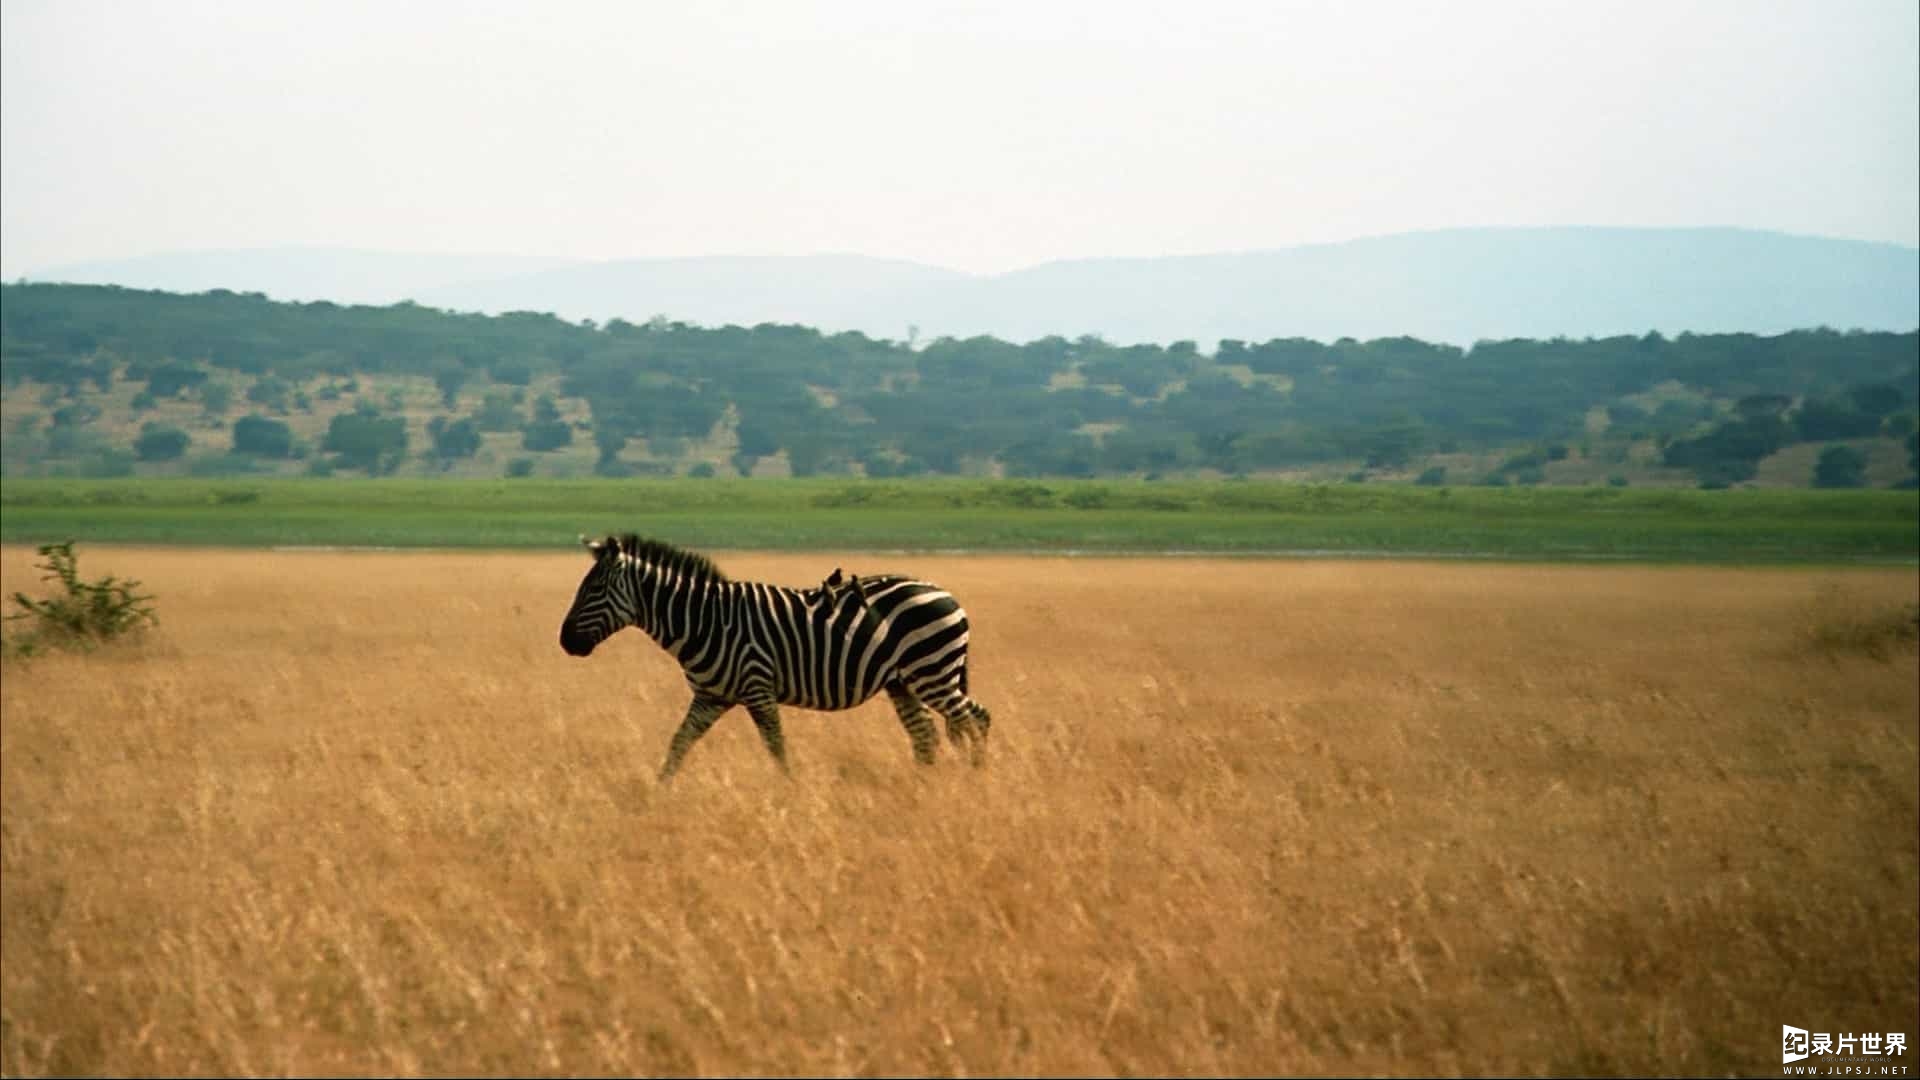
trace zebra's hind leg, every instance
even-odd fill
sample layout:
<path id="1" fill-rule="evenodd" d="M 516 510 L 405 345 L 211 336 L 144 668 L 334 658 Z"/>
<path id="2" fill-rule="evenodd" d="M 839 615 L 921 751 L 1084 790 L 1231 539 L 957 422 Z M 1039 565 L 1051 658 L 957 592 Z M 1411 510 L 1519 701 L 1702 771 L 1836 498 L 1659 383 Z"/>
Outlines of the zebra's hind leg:
<path id="1" fill-rule="evenodd" d="M 932 716 L 912 693 L 899 684 L 891 684 L 886 688 L 897 713 L 911 740 L 916 761 L 924 765 L 932 765 L 935 759 L 936 736 Z"/>
<path id="2" fill-rule="evenodd" d="M 991 726 L 991 716 L 987 709 L 971 699 L 954 682 L 937 688 L 928 687 L 916 692 L 920 698 L 929 702 L 945 719 L 948 737 L 957 750 L 965 750 L 971 765 L 984 765 L 987 739 Z"/>

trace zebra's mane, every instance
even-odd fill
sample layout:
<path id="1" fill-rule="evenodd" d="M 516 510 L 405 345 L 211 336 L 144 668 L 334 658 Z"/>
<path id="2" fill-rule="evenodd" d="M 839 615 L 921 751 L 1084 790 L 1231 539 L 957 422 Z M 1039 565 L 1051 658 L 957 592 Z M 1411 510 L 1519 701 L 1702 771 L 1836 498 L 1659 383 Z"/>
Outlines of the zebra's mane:
<path id="1" fill-rule="evenodd" d="M 729 579 L 707 556 L 683 549 L 663 541 L 643 538 L 635 534 L 626 534 L 619 539 L 619 549 L 625 557 L 656 567 L 689 576 L 721 581 Z"/>

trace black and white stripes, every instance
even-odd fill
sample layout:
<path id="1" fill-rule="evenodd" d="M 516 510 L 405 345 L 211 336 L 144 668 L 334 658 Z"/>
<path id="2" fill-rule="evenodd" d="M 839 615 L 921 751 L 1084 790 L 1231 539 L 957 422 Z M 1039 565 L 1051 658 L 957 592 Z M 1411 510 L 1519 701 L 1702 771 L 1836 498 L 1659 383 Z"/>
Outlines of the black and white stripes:
<path id="1" fill-rule="evenodd" d="M 949 593 L 930 583 L 893 575 L 842 578 L 839 569 L 817 588 L 805 590 L 730 580 L 704 557 L 661 542 L 630 536 L 585 542 L 594 560 L 561 627 L 560 644 L 571 655 L 586 656 L 611 633 L 632 624 L 642 628 L 681 663 L 694 697 L 669 750 L 660 777 L 671 777 L 686 753 L 722 713 L 737 704 L 746 706 L 769 751 L 784 768 L 786 760 L 777 706 L 784 704 L 819 710 L 848 710 L 886 689 L 911 739 L 916 760 L 932 763 L 936 742 L 933 712 L 944 718 L 949 738 L 979 764 L 991 721 L 987 710 L 967 697 L 968 616 Z"/>

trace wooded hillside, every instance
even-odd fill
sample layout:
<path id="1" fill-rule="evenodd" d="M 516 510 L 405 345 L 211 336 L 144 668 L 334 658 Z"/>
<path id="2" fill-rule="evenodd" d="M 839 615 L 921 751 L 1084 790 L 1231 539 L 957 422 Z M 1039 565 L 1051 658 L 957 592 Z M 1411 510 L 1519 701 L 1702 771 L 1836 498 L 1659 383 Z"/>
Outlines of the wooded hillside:
<path id="1" fill-rule="evenodd" d="M 410 304 L 377 307 L 279 303 L 253 293 L 174 294 L 95 286 L 17 284 L 0 287 L 0 372 L 7 475 L 360 471 L 473 475 L 627 475 L 635 473 L 1128 475 L 1267 474 L 1448 483 L 1911 484 L 1920 335 L 1807 329 L 1777 336 L 1693 335 L 1482 342 L 1469 349 L 1405 338 L 1113 345 L 1091 336 L 1014 343 L 987 337 L 905 342 L 784 325 L 704 327 L 675 322 L 570 323 L 547 314 L 461 315 Z"/>

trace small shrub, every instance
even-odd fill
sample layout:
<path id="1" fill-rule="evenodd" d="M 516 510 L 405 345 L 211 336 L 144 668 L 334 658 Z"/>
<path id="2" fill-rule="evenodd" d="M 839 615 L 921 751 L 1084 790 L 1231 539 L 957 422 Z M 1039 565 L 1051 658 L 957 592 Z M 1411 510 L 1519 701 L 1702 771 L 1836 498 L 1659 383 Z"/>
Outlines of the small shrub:
<path id="1" fill-rule="evenodd" d="M 1054 505 L 1054 491 L 1043 484 L 1025 481 L 1016 481 L 991 484 L 985 493 L 991 503 L 1022 508 L 1039 508 Z"/>
<path id="2" fill-rule="evenodd" d="M 1105 508 L 1110 503 L 1110 493 L 1108 489 L 1095 485 L 1074 488 L 1064 496 L 1063 501 L 1069 507 L 1082 510 L 1095 510 Z"/>
<path id="3" fill-rule="evenodd" d="M 139 582 L 108 577 L 94 583 L 80 580 L 72 541 L 39 546 L 36 551 L 45 561 L 38 564 L 46 581 L 59 581 L 65 594 L 40 601 L 16 591 L 11 599 L 22 611 L 5 619 L 9 621 L 28 621 L 27 635 L 9 642 L 7 651 L 30 655 L 42 646 L 88 646 L 119 637 L 158 622 L 149 601 L 154 598 L 136 593 Z"/>
<path id="4" fill-rule="evenodd" d="M 1436 465 L 1426 469 L 1417 477 L 1415 483 L 1420 486 L 1444 486 L 1447 481 L 1447 467 Z"/>
<path id="5" fill-rule="evenodd" d="M 532 458 L 519 457 L 508 462 L 505 474 L 507 478 L 526 478 L 532 476 L 534 465 Z"/>

